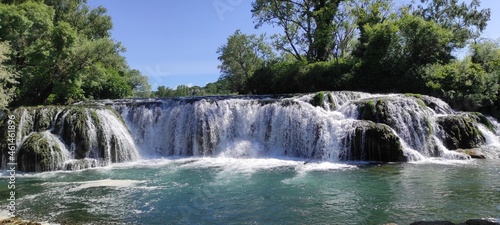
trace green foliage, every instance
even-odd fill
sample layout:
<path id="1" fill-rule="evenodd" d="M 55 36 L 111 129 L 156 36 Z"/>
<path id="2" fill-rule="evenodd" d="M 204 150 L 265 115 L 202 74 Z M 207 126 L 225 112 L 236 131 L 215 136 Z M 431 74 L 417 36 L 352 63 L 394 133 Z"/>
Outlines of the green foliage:
<path id="1" fill-rule="evenodd" d="M 308 63 L 301 61 L 288 61 L 278 62 L 261 68 L 255 72 L 253 77 L 248 81 L 249 91 L 260 94 L 275 94 L 305 92 L 313 92 L 325 90 L 342 90 L 346 88 L 347 79 L 345 75 L 352 69 L 351 64 L 340 59 L 339 61 Z"/>
<path id="2" fill-rule="evenodd" d="M 420 0 L 421 4 L 416 4 L 410 7 L 414 8 L 413 14 L 418 16 L 428 21 L 434 21 L 444 28 L 454 33 L 453 38 L 450 42 L 450 46 L 460 48 L 465 46 L 468 40 L 478 38 L 481 32 L 486 28 L 487 22 L 490 18 L 491 13 L 491 9 L 480 9 L 480 0 L 472 0 L 468 6 L 465 2 L 458 3 L 458 0 Z"/>
<path id="3" fill-rule="evenodd" d="M 427 87 L 431 89 L 432 93 L 437 96 L 441 97 L 448 101 L 454 108 L 464 110 L 475 111 L 483 107 L 492 106 L 496 100 L 499 87 L 498 84 L 498 75 L 493 73 L 487 73 L 479 64 L 473 63 L 469 58 L 462 61 L 456 61 L 452 63 L 444 65 L 431 65 L 425 69 L 425 74 L 427 82 Z"/>
<path id="4" fill-rule="evenodd" d="M 491 73 L 495 73 L 493 72 L 500 73 L 500 44 L 498 41 L 494 41 L 485 39 L 474 43 L 470 45 L 471 62 L 475 63 L 480 64 L 486 72 Z"/>
<path id="5" fill-rule="evenodd" d="M 256 28 L 266 24 L 281 27 L 285 34 L 278 34 L 274 36 L 274 45 L 279 51 L 283 51 L 291 54 L 299 61 L 305 60 L 314 62 L 317 61 L 326 61 L 330 58 L 334 43 L 334 38 L 335 27 L 333 23 L 339 4 L 343 0 L 312 0 L 286 1 L 264 0 L 255 0 L 252 4 L 252 15 L 257 23 Z"/>
<path id="6" fill-rule="evenodd" d="M 124 58 L 120 54 L 125 50 L 122 46 L 110 38 L 109 32 L 112 27 L 111 19 L 102 7 L 90 8 L 85 0 L 46 0 L 44 1 L 12 1 L 7 4 L 0 4 L 0 39 L 8 41 L 11 53 L 6 63 L 19 75 L 18 82 L 22 84 L 16 93 L 14 105 L 63 104 L 88 99 L 111 98 L 118 98 L 147 95 L 150 89 L 147 79 L 138 72 L 128 68 Z"/>
<path id="7" fill-rule="evenodd" d="M 387 20 L 382 23 L 378 23 L 374 25 L 364 25 L 365 42 L 359 43 L 356 55 L 358 62 L 355 72 L 354 85 L 363 90 L 375 92 L 421 92 L 426 89 L 421 73 L 422 68 L 428 64 L 445 63 L 449 62 L 451 58 L 451 49 L 448 45 L 452 36 L 451 32 L 441 27 L 436 23 L 431 21 L 425 21 L 418 17 L 406 14 L 397 20 Z"/>
<path id="8" fill-rule="evenodd" d="M 208 85 L 204 88 L 197 86 L 192 86 L 180 85 L 175 88 L 177 89 L 173 89 L 168 87 L 163 86 L 159 86 L 156 92 L 152 93 L 154 97 L 164 98 L 169 97 L 176 97 L 197 96 L 201 96 L 221 94 L 225 94 L 227 93 L 220 93 L 223 92 L 225 91 L 221 89 L 220 92 L 217 88 L 218 83 L 213 83 L 211 84 L 206 84 Z M 214 92 L 209 92 L 212 91 Z"/>
<path id="9" fill-rule="evenodd" d="M 217 51 L 221 64 L 219 68 L 222 73 L 221 79 L 224 79 L 228 81 L 229 89 L 234 92 L 243 92 L 246 88 L 246 82 L 253 74 L 255 70 L 263 65 L 266 60 L 273 59 L 274 55 L 270 47 L 264 41 L 264 36 L 262 35 L 258 37 L 254 35 L 248 35 L 242 34 L 240 30 L 237 30 L 234 34 L 229 37 L 227 43 L 220 47 Z"/>
<path id="10" fill-rule="evenodd" d="M 8 44 L 0 42 L 0 110 L 1 110 L 8 106 L 8 105 L 13 98 L 16 90 L 15 86 L 18 82 L 16 80 L 17 76 L 12 69 L 5 65 L 5 60 L 8 58 L 5 56 L 9 54 Z"/>

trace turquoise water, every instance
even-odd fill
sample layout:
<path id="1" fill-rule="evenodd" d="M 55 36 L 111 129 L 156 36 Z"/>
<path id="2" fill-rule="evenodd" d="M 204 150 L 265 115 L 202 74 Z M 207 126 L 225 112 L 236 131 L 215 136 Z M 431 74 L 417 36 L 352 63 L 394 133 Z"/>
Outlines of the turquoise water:
<path id="1" fill-rule="evenodd" d="M 380 224 L 392 222 L 406 224 L 420 220 L 446 220 L 461 222 L 473 218 L 500 218 L 500 160 L 464 161 L 445 161 L 384 165 L 354 165 L 317 162 L 306 163 L 293 159 L 242 159 L 220 158 L 181 158 L 176 159 L 154 159 L 102 168 L 80 171 L 19 175 L 16 181 L 19 215 L 23 218 L 65 224 Z M 2 179 L 0 189 L 2 210 L 6 208 L 8 193 L 6 179 Z"/>

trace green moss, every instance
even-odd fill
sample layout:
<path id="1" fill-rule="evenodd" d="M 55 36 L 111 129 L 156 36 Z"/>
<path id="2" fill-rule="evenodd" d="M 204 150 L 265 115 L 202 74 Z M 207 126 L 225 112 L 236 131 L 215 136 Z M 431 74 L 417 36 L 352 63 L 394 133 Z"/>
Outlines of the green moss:
<path id="1" fill-rule="evenodd" d="M 55 162 L 60 161 L 61 155 L 61 149 L 55 143 L 51 143 L 44 134 L 40 133 L 34 133 L 26 139 L 23 143 L 18 153 L 17 160 L 20 170 L 26 172 L 40 172 L 54 170 L 60 168 L 54 168 Z"/>
<path id="2" fill-rule="evenodd" d="M 358 107 L 358 112 L 359 112 L 361 116 L 362 114 L 362 118 L 365 118 L 365 115 L 375 115 L 376 113 L 376 108 L 375 101 L 373 100 L 369 100 L 364 102 Z"/>
<path id="3" fill-rule="evenodd" d="M 424 108 L 428 107 L 427 106 L 423 100 L 422 99 L 422 95 L 420 94 L 409 93 L 405 93 L 404 96 L 406 97 L 415 98 L 418 105 L 419 105 Z"/>
<path id="4" fill-rule="evenodd" d="M 359 161 L 357 160 L 365 161 L 388 162 L 403 162 L 408 160 L 404 154 L 403 149 L 399 137 L 393 133 L 389 126 L 368 121 L 361 121 L 358 123 L 354 124 L 355 128 L 353 132 L 341 141 L 348 150 L 340 153 L 339 157 L 341 160 L 354 161 Z"/>
<path id="5" fill-rule="evenodd" d="M 334 98 L 332 94 L 333 93 L 328 93 L 327 95 L 329 103 L 330 103 L 330 110 L 332 110 L 332 111 L 336 109 L 336 104 L 335 106 Z"/>
<path id="6" fill-rule="evenodd" d="M 419 99 L 423 96 L 421 94 L 409 93 L 405 93 L 404 96 L 409 97 L 413 97 Z"/>
<path id="7" fill-rule="evenodd" d="M 482 124 L 487 127 L 490 131 L 495 132 L 495 128 L 492 123 L 488 120 L 488 118 L 481 113 L 477 112 L 470 112 L 472 113 L 468 113 L 469 117 L 470 117 L 477 122 Z"/>
<path id="8" fill-rule="evenodd" d="M 443 140 L 443 144 L 449 149 L 467 149 L 474 148 L 478 147 L 485 142 L 485 138 L 478 128 L 474 120 L 466 116 L 462 115 L 452 115 L 454 116 L 439 117 L 437 121 L 439 125 L 443 127 L 443 136 L 441 137 Z"/>
<path id="9" fill-rule="evenodd" d="M 416 99 L 417 104 L 423 108 L 426 108 L 428 106 L 424 103 L 425 102 L 420 99 Z"/>
<path id="10" fill-rule="evenodd" d="M 430 136 L 431 135 L 435 132 L 434 131 L 432 125 L 429 119 L 426 117 L 425 120 L 426 126 L 428 130 Z"/>
<path id="11" fill-rule="evenodd" d="M 325 93 L 323 92 L 319 92 L 317 93 L 316 93 L 311 101 L 311 104 L 316 107 L 324 107 L 324 99 Z"/>

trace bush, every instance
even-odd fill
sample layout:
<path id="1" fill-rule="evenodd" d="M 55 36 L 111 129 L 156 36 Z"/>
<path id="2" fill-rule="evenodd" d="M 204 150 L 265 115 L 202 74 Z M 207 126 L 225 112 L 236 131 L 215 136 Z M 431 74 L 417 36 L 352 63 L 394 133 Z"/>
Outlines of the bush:
<path id="1" fill-rule="evenodd" d="M 248 81 L 248 92 L 260 94 L 302 93 L 309 92 L 314 92 L 326 90 L 345 90 L 347 81 L 346 74 L 351 70 L 352 66 L 341 59 L 340 61 L 308 63 L 300 61 L 290 61 L 278 62 L 258 69 Z"/>

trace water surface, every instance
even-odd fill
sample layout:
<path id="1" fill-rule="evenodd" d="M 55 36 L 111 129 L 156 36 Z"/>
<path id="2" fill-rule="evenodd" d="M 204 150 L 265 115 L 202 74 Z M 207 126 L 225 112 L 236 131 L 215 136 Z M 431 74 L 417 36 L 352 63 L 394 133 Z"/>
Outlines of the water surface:
<path id="1" fill-rule="evenodd" d="M 70 172 L 55 172 L 21 175 L 17 177 L 17 192 L 19 215 L 23 218 L 66 224 L 358 224 L 380 224 L 392 222 L 406 224 L 421 220 L 447 220 L 458 223 L 473 218 L 498 218 L 500 214 L 500 162 L 496 160 L 464 161 L 431 161 L 416 163 L 377 165 L 356 165 L 315 162 L 306 163 L 295 159 L 239 159 L 219 157 L 215 158 L 188 158 L 144 160 L 127 164 L 117 164 L 110 167 Z M 0 204 L 5 208 L 8 193 L 6 179 L 2 179 Z"/>

